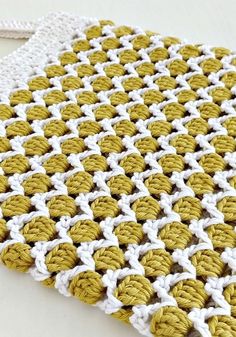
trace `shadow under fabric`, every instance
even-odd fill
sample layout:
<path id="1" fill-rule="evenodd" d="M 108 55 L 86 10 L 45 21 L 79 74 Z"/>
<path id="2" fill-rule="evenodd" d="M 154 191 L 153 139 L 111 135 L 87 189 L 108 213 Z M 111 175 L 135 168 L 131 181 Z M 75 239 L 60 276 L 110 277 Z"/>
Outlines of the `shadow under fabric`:
<path id="1" fill-rule="evenodd" d="M 13 21 L 0 23 L 0 37 L 30 38 L 23 46 L 0 60 L 0 260 L 6 267 L 29 273 L 34 279 L 66 296 L 73 296 L 87 303 L 98 306 L 106 313 L 131 324 L 143 335 L 156 337 L 219 336 L 236 337 L 236 331 L 236 77 L 236 54 L 227 49 L 199 44 L 190 44 L 173 37 L 168 37 L 136 27 L 114 25 L 111 21 L 87 18 L 65 13 L 51 13 L 44 18 L 28 23 Z"/>

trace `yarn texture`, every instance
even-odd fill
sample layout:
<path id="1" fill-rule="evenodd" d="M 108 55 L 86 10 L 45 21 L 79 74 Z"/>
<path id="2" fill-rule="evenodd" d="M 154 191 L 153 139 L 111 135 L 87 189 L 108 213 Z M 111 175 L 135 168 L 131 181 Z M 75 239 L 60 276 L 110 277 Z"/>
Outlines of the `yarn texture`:
<path id="1" fill-rule="evenodd" d="M 236 54 L 225 48 L 189 43 L 173 37 L 168 37 L 136 27 L 114 25 L 111 21 L 84 18 L 64 13 L 54 13 L 28 26 L 22 24 L 20 37 L 25 28 L 26 35 L 34 29 L 34 34 L 24 46 L 0 61 L 0 261 L 9 268 L 31 274 L 34 279 L 66 296 L 73 296 L 86 303 L 98 306 L 106 313 L 132 325 L 142 334 L 149 337 L 185 337 L 192 336 L 215 337 L 236 337 L 236 65 Z M 5 23 L 6 36 L 12 36 Z"/>

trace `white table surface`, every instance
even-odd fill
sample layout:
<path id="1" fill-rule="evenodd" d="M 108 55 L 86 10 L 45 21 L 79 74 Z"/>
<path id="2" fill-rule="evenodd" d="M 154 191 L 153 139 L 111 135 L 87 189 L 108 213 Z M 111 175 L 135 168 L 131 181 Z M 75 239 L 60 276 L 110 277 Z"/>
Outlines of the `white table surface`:
<path id="1" fill-rule="evenodd" d="M 110 19 L 119 24 L 139 25 L 146 29 L 156 31 L 164 35 L 170 35 L 185 38 L 190 42 L 205 43 L 215 46 L 224 46 L 236 50 L 236 0 L 142 0 L 86 0 L 82 1 L 76 0 L 23 0 L 0 0 L 0 20 L 14 18 L 24 20 L 33 19 L 45 15 L 50 11 L 65 11 L 72 12 L 78 15 Z M 28 275 L 10 271 L 0 264 L 0 337 L 101 337 L 105 336 L 114 337 L 133 337 L 138 336 L 137 332 L 127 325 L 123 324 L 111 317 L 107 316 L 98 309 L 81 303 L 75 299 L 63 297 L 54 290 L 48 289 L 36 282 Z M 22 44 L 24 40 L 20 41 L 0 39 L 0 57 L 6 55 Z"/>

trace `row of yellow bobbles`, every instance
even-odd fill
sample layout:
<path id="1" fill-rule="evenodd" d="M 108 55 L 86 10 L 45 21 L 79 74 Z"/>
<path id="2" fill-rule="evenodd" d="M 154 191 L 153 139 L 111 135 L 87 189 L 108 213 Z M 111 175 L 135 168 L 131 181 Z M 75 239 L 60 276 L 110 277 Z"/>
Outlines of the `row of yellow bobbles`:
<path id="1" fill-rule="evenodd" d="M 62 87 L 64 91 L 76 89 L 83 87 L 82 77 L 99 74 L 93 65 L 98 63 L 94 61 L 107 61 L 106 58 L 99 60 L 102 52 L 97 51 L 89 57 L 90 65 L 86 64 L 81 64 L 76 67 L 78 77 L 70 75 L 69 76 L 66 70 L 62 65 L 50 65 L 45 68 L 45 72 L 46 76 L 37 76 L 28 82 L 30 91 L 47 89 L 51 87 L 50 78 L 65 76 L 61 80 Z M 160 91 L 175 89 L 178 85 L 177 76 L 186 74 L 190 69 L 187 63 L 182 60 L 173 60 L 166 66 L 169 71 L 169 75 L 165 75 L 163 74 L 153 82 L 158 85 Z M 91 83 L 94 91 L 96 92 L 108 90 L 113 88 L 112 79 L 113 77 L 122 76 L 129 74 L 125 67 L 121 64 L 111 64 L 104 67 L 105 76 L 98 75 Z M 187 82 L 192 90 L 196 90 L 203 87 L 204 88 L 212 84 L 207 75 L 213 72 L 219 71 L 222 67 L 221 62 L 214 59 L 207 59 L 201 63 L 203 74 L 193 74 L 187 81 Z M 142 78 L 147 75 L 152 76 L 157 73 L 154 63 L 144 62 L 143 63 L 135 67 L 135 69 L 139 77 L 132 77 L 129 79 L 123 79 L 122 83 L 125 91 L 132 91 L 131 82 L 133 82 L 135 88 L 139 89 L 144 86 L 144 81 Z M 236 84 L 236 72 L 232 71 L 228 71 L 219 78 L 229 90 Z M 67 61 L 61 59 L 62 64 L 72 64 L 74 60 L 70 60 L 74 53 L 67 52 L 62 56 L 67 58 Z M 126 58 L 136 52 L 131 50 L 122 52 Z M 93 60 L 92 56 L 95 57 L 99 59 Z M 122 62 L 122 57 L 120 57 L 120 62 Z"/>
<path id="2" fill-rule="evenodd" d="M 104 137 L 99 143 L 103 152 L 108 152 L 103 145 L 104 140 L 109 146 L 110 152 L 122 152 L 122 142 L 121 138 L 125 136 L 134 136 L 137 132 L 136 125 L 128 120 L 123 120 L 114 124 L 113 126 L 116 136 L 112 135 Z M 190 147 L 188 152 L 192 152 L 192 147 L 196 146 L 196 142 L 193 137 L 201 134 L 206 135 L 209 131 L 209 126 L 207 122 L 201 118 L 196 118 L 184 124 L 188 131 L 188 135 L 178 135 L 171 139 L 170 145 L 176 147 L 179 154 L 184 153 L 178 146 L 178 141 L 182 140 L 190 143 Z M 6 137 L 1 137 L 2 142 L 1 143 L 0 152 L 5 152 L 9 150 L 10 142 L 6 139 L 11 139 L 17 136 L 27 136 L 33 133 L 33 131 L 28 121 L 14 121 L 6 127 Z M 147 129 L 151 131 L 151 136 L 142 138 L 142 140 L 136 141 L 135 145 L 143 154 L 145 149 L 141 147 L 143 141 L 148 144 L 148 140 L 154 142 L 155 146 L 159 146 L 155 139 L 161 136 L 166 136 L 171 133 L 173 128 L 171 123 L 163 120 L 151 122 L 147 125 Z M 228 136 L 214 136 L 211 143 L 216 149 L 221 154 L 220 143 L 224 148 L 228 142 L 234 145 L 234 138 L 236 135 L 236 117 L 230 117 L 222 124 L 228 132 Z M 61 137 L 70 133 L 65 121 L 57 119 L 46 122 L 43 128 L 44 135 L 46 138 L 50 138 L 54 136 Z M 102 128 L 99 122 L 90 120 L 90 121 L 81 122 L 78 127 L 79 135 L 83 139 L 91 135 L 102 132 Z M 80 139 L 81 147 L 80 152 L 85 150 L 84 140 Z M 112 149 L 112 144 L 108 144 L 110 139 L 115 143 Z M 72 152 L 75 152 L 74 147 L 72 146 Z M 151 147 L 148 152 L 153 152 Z"/>
<path id="3" fill-rule="evenodd" d="M 66 76 L 66 71 L 63 66 L 55 65 L 48 66 L 45 70 L 47 77 L 41 76 L 35 77 L 27 83 L 31 91 L 47 89 L 52 87 L 49 79 L 59 76 L 65 76 L 61 79 L 61 83 L 63 91 L 74 90 L 81 88 L 83 88 L 83 82 L 81 78 L 85 76 L 91 76 L 96 74 L 96 71 L 92 65 L 83 64 L 77 67 L 78 77 L 70 75 Z M 113 88 L 113 84 L 111 78 L 115 76 L 122 76 L 126 75 L 126 70 L 121 64 L 113 64 L 105 67 L 106 76 L 99 76 L 91 82 L 94 92 L 111 90 Z M 122 83 L 124 90 L 128 92 L 133 90 L 137 90 L 145 87 L 145 81 L 141 78 L 147 75 L 153 75 L 156 73 L 154 64 L 150 63 L 143 63 L 136 68 L 137 74 L 142 77 L 131 77 L 127 79 L 123 79 Z M 158 85 L 160 91 L 176 89 L 179 85 L 175 78 L 175 76 L 185 73 L 177 67 L 181 66 L 180 60 L 174 60 L 168 67 L 172 76 L 162 75 L 153 82 Z M 185 91 L 185 97 L 183 94 L 178 96 L 180 103 L 187 99 L 187 93 L 189 93 L 189 97 L 197 97 L 196 93 L 193 90 L 197 90 L 200 88 L 205 88 L 212 84 L 206 75 L 200 74 L 193 74 L 187 81 L 187 82 L 192 90 L 188 90 Z M 236 83 L 236 72 L 230 71 L 221 76 L 220 80 L 224 83 L 227 89 L 231 89 Z M 216 91 L 212 91 L 215 101 L 220 101 L 220 98 Z M 171 70 L 174 65 L 179 70 Z M 225 90 L 221 93 L 229 93 L 229 91 Z M 14 100 L 12 100 L 12 104 L 14 105 Z"/>
<path id="4" fill-rule="evenodd" d="M 10 139 L 16 136 L 27 136 L 33 132 L 29 122 L 36 120 L 43 120 L 51 117 L 50 113 L 47 108 L 40 106 L 35 106 L 27 110 L 27 117 L 28 121 L 12 121 L 6 128 L 6 136 Z M 168 121 L 160 120 L 147 122 L 147 129 L 150 130 L 152 137 L 156 138 L 170 134 L 174 130 L 171 122 L 174 118 L 178 119 L 184 117 L 184 107 L 175 103 L 171 103 L 163 109 Z M 78 106 L 74 104 L 70 104 L 61 110 L 61 120 L 50 120 L 45 123 L 43 129 L 45 137 L 49 138 L 53 136 L 63 136 L 69 132 L 66 122 L 70 119 L 82 117 L 82 113 Z M 122 120 L 112 125 L 116 133 L 117 137 L 129 136 L 133 136 L 137 133 L 137 129 L 135 123 L 138 119 L 146 120 L 151 116 L 147 106 L 140 104 L 136 104 L 127 110 L 131 120 Z M 103 105 L 95 110 L 94 115 L 96 120 L 85 121 L 79 123 L 78 128 L 79 134 L 82 139 L 88 136 L 93 135 L 102 131 L 102 127 L 99 122 L 105 118 L 112 118 L 116 117 L 116 112 L 115 108 L 109 105 Z M 189 137 L 189 141 L 194 142 L 193 137 L 199 134 L 206 135 L 210 130 L 210 126 L 204 118 L 200 117 L 190 120 L 184 124 L 188 131 Z M 228 133 L 227 140 L 232 142 L 232 137 L 236 137 L 236 117 L 229 117 L 222 124 L 226 129 Z M 5 105 L 0 105 L 0 120 L 6 120 L 14 117 L 14 111 Z M 208 118 L 212 117 L 214 112 L 212 103 L 205 103 L 206 111 Z M 218 108 L 214 117 L 220 116 L 220 108 Z M 174 139 L 171 145 L 176 146 Z"/>
<path id="5" fill-rule="evenodd" d="M 10 96 L 10 103 L 12 107 L 19 104 L 28 104 L 34 102 L 32 92 L 24 89 L 13 92 Z M 49 92 L 44 94 L 43 98 L 47 106 L 64 102 L 68 100 L 67 96 L 62 90 L 54 89 Z M 223 101 L 233 99 L 234 96 L 229 89 L 222 87 L 217 87 L 209 91 L 210 96 L 212 96 L 214 102 L 220 105 Z M 141 95 L 146 105 L 158 104 L 164 101 L 165 97 L 161 92 L 155 89 L 149 89 Z M 77 95 L 77 100 L 80 105 L 89 104 L 94 104 L 99 102 L 99 99 L 96 93 L 92 91 L 83 91 Z M 120 104 L 125 104 L 131 101 L 128 93 L 123 91 L 117 91 L 110 94 L 109 97 L 110 101 L 113 106 L 116 106 Z M 176 96 L 178 98 L 178 102 L 184 104 L 190 101 L 194 101 L 198 98 L 198 94 L 193 91 L 185 89 L 179 92 Z M 130 90 L 136 90 L 142 87 L 136 87 L 134 82 L 138 82 L 141 80 L 138 78 L 126 79 L 126 81 L 130 81 Z M 100 80 L 104 83 L 103 79 Z"/>
<path id="6" fill-rule="evenodd" d="M 65 184 L 68 190 L 68 194 L 76 196 L 82 193 L 94 192 L 95 185 L 93 181 L 93 176 L 87 172 L 81 171 L 71 175 L 70 177 L 65 180 Z M 168 176 L 160 173 L 153 174 L 144 180 L 144 184 L 152 196 L 156 198 L 160 197 L 161 193 L 171 194 L 175 187 Z M 40 173 L 34 173 L 23 181 L 22 185 L 24 189 L 25 195 L 33 195 L 37 193 L 46 193 L 53 187 L 53 183 L 51 181 L 50 176 Z M 200 196 L 204 194 L 213 192 L 218 189 L 211 176 L 205 173 L 198 172 L 191 174 L 189 178 L 186 181 L 186 185 L 192 189 L 196 195 Z M 115 198 L 125 194 L 129 195 L 133 193 L 135 189 L 135 184 L 131 179 L 131 178 L 125 175 L 120 174 L 114 176 L 107 180 L 107 185 L 110 189 L 110 192 Z M 0 175 L 0 193 L 5 193 L 9 191 L 10 187 L 7 176 Z M 229 179 L 229 183 L 234 189 L 236 186 L 236 176 Z"/>
<path id="7" fill-rule="evenodd" d="M 47 89 L 52 87 L 49 79 L 59 76 L 65 76 L 61 79 L 62 91 L 75 90 L 83 87 L 83 81 L 80 79 L 86 76 L 91 76 L 96 74 L 96 71 L 92 65 L 82 64 L 77 67 L 77 72 L 79 77 L 69 75 L 65 77 L 66 71 L 63 66 L 57 65 L 48 66 L 45 70 L 47 77 L 41 76 L 35 77 L 27 83 L 31 91 Z M 111 78 L 115 76 L 122 76 L 126 75 L 126 70 L 122 65 L 118 64 L 107 65 L 105 69 L 106 76 L 99 76 L 91 82 L 94 92 L 106 91 L 114 88 Z M 171 76 L 163 75 L 153 82 L 157 84 L 160 91 L 176 89 L 179 85 L 175 78 L 178 75 L 186 73 L 188 69 L 186 64 L 185 71 L 183 68 L 184 65 L 180 63 L 186 61 L 176 60 L 170 63 L 167 67 L 170 71 Z M 141 78 L 147 75 L 151 76 L 155 74 L 156 72 L 154 64 L 145 62 L 140 65 L 135 69 L 140 77 L 131 77 L 122 81 L 123 88 L 127 92 L 145 87 L 145 81 Z M 205 75 L 201 74 L 193 74 L 187 81 L 191 89 L 192 90 L 185 90 L 178 95 L 179 102 L 183 103 L 193 98 L 197 98 L 197 94 L 193 91 L 201 88 L 205 88 L 211 85 L 209 78 Z M 212 95 L 215 101 L 220 103 L 223 98 L 219 95 L 230 95 L 230 90 L 236 83 L 236 72 L 230 71 L 221 76 L 220 79 L 226 86 L 227 90 L 212 90 Z M 218 69 L 207 67 L 207 73 L 210 73 Z M 14 99 L 13 99 L 11 104 L 15 104 Z M 208 59 L 205 63 L 210 61 Z"/>
<path id="8" fill-rule="evenodd" d="M 182 104 L 175 102 L 166 104 L 162 111 L 165 116 L 167 121 L 152 122 L 148 123 L 150 131 L 153 132 L 153 136 L 167 135 L 171 131 L 172 127 L 170 122 L 188 116 L 186 109 Z M 205 134 L 208 129 L 207 119 L 212 118 L 218 118 L 221 114 L 221 107 L 212 102 L 206 102 L 201 104 L 198 108 L 200 115 L 200 117 L 186 123 L 186 126 L 191 135 L 198 135 L 197 131 L 198 127 L 200 134 Z M 122 133 L 122 128 L 118 128 L 118 124 L 116 130 L 120 136 L 126 134 L 132 136 L 137 131 L 134 123 L 140 119 L 142 120 L 146 120 L 153 116 L 148 106 L 144 104 L 137 103 L 128 109 L 128 113 L 131 121 L 122 121 L 118 123 L 125 122 L 128 128 L 124 128 Z M 42 120 L 53 117 L 47 107 L 36 105 L 35 106 L 27 108 L 26 113 L 26 118 L 29 123 L 35 120 Z M 81 110 L 79 105 L 73 103 L 69 103 L 64 107 L 60 109 L 61 120 L 66 122 L 72 119 L 77 119 L 83 116 L 83 112 Z M 117 116 L 116 107 L 108 104 L 103 104 L 94 109 L 94 118 L 98 122 L 106 118 L 110 119 Z M 0 104 L 0 120 L 5 121 L 11 118 L 17 117 L 13 108 L 5 104 Z M 235 117 L 231 117 L 224 122 L 224 126 L 230 135 L 235 136 Z M 10 136 L 14 136 L 14 132 L 10 132 Z M 20 131 L 19 135 L 24 131 Z"/>
<path id="9" fill-rule="evenodd" d="M 158 238 L 164 242 L 166 249 L 171 251 L 175 249 L 184 249 L 194 241 L 194 237 L 187 224 L 178 222 L 174 222 L 165 225 L 160 231 Z M 55 228 L 56 222 L 52 219 L 46 217 L 40 216 L 34 218 L 25 224 L 20 233 L 24 236 L 26 243 L 32 244 L 38 241 L 49 241 L 54 239 L 58 236 Z M 220 252 L 227 247 L 234 248 L 236 243 L 236 234 L 233 225 L 225 224 L 216 224 L 208 227 L 206 231 L 212 242 L 214 249 Z M 76 245 L 82 242 L 90 242 L 102 238 L 102 233 L 98 222 L 91 220 L 82 220 L 75 223 L 72 228 L 68 230 L 68 234 Z M 120 223 L 113 231 L 122 247 L 129 244 L 139 244 L 145 241 L 146 236 L 145 235 L 142 228 L 142 224 L 132 221 Z M 0 222 L 0 241 L 3 242 L 9 235 L 6 222 L 3 218 Z"/>
<path id="10" fill-rule="evenodd" d="M 24 173 L 30 170 L 30 167 L 28 158 L 22 155 L 14 155 L 4 160 L 0 165 L 6 175 L 11 175 L 17 173 Z M 200 159 L 199 163 L 207 174 L 213 175 L 218 171 L 223 171 L 227 166 L 227 164 L 221 156 L 215 153 L 203 155 Z M 182 172 L 185 166 L 184 158 L 182 156 L 173 154 L 167 154 L 158 160 L 158 163 L 162 168 L 164 174 L 169 176 L 173 171 Z M 131 175 L 136 172 L 140 173 L 144 171 L 147 166 L 143 157 L 137 154 L 131 154 L 122 159 L 119 164 L 124 170 L 126 175 Z M 67 171 L 70 167 L 65 154 L 57 154 L 44 161 L 43 165 L 48 175 L 54 174 L 58 172 L 62 173 Z M 85 171 L 89 172 L 91 174 L 97 171 L 105 171 L 109 168 L 105 157 L 100 155 L 90 155 L 81 161 Z M 234 177 L 230 182 L 232 187 L 234 184 Z"/>
<path id="11" fill-rule="evenodd" d="M 29 123 L 34 120 L 43 120 L 51 117 L 47 108 L 39 106 L 35 106 L 27 110 L 27 117 L 28 121 L 14 121 L 6 127 L 6 137 L 11 138 L 17 136 L 25 136 L 32 133 L 32 129 Z M 153 137 L 165 136 L 172 132 L 173 128 L 171 122 L 174 118 L 178 119 L 184 117 L 184 107 L 175 103 L 171 103 L 163 109 L 168 121 L 160 120 L 147 123 L 147 127 L 150 131 Z M 144 120 L 150 118 L 150 113 L 146 105 L 138 104 L 134 104 L 128 111 L 131 121 L 127 120 L 120 121 L 114 124 L 113 126 L 118 138 L 126 135 L 131 136 L 135 135 L 137 130 L 134 122 L 140 119 Z M 68 113 L 70 113 L 71 120 L 77 117 L 82 117 L 82 113 L 77 105 L 73 104 L 70 104 L 61 110 L 62 120 L 51 120 L 46 123 L 43 128 L 44 133 L 47 138 L 54 136 L 63 136 L 69 132 L 66 122 L 69 118 Z M 94 115 L 97 121 L 93 120 L 82 122 L 78 125 L 79 134 L 81 138 L 85 138 L 90 135 L 93 135 L 102 131 L 102 128 L 99 121 L 105 118 L 112 118 L 116 116 L 116 111 L 114 107 L 107 105 L 103 105 L 96 109 Z M 191 141 L 193 137 L 199 134 L 206 134 L 210 131 L 208 123 L 204 118 L 200 117 L 201 118 L 195 118 L 185 123 L 185 127 L 187 128 L 189 135 L 189 141 Z M 222 125 L 226 128 L 229 137 L 226 136 L 227 140 L 232 142 L 232 137 L 236 137 L 236 117 L 230 117 L 224 121 Z M 13 112 L 7 105 L 0 105 L 0 120 L 6 120 L 13 117 Z M 210 103 L 204 103 L 208 117 L 208 118 L 213 117 L 211 111 L 215 106 Z M 214 117 L 218 117 L 220 113 L 220 108 L 218 108 Z M 171 145 L 175 146 L 175 141 Z"/>
<path id="12" fill-rule="evenodd" d="M 207 250 L 201 250 L 194 254 L 190 259 L 192 263 L 196 268 L 197 277 L 203 281 L 206 281 L 207 277 L 218 277 L 227 275 L 228 272 L 227 267 L 222 260 L 218 251 Z M 154 249 L 149 251 L 140 258 L 140 262 L 144 269 L 146 278 L 154 279 L 159 276 L 164 276 L 168 275 L 176 269 L 174 262 L 170 253 L 164 249 Z M 75 243 L 64 243 L 58 245 L 46 254 L 46 265 L 50 273 L 57 273 L 66 270 L 72 269 L 78 264 L 80 260 L 77 255 Z M 33 260 L 30 254 L 31 245 L 24 243 L 15 243 L 4 248 L 1 254 L 2 261 L 8 266 L 21 271 L 26 271 L 32 266 Z M 96 270 L 102 273 L 108 270 L 115 270 L 125 267 L 125 258 L 124 253 L 120 247 L 110 246 L 112 247 L 98 249 L 93 255 Z M 30 237 L 30 234 L 27 234 L 27 228 L 31 227 L 32 231 L 34 225 L 36 226 L 37 222 L 44 226 L 47 221 L 51 226 L 47 230 L 48 234 L 52 234 L 54 228 L 52 220 L 43 217 L 39 217 L 34 219 L 21 230 L 22 233 L 26 232 L 25 237 Z M 86 220 L 82 223 L 81 221 L 69 230 L 68 234 L 73 239 L 77 240 L 76 232 L 82 227 L 82 231 L 90 224 L 93 226 L 91 232 L 96 229 L 96 223 L 90 220 Z M 1 220 L 2 235 L 6 224 Z M 178 227 L 179 223 L 172 223 L 172 227 L 175 231 L 175 226 Z M 119 233 L 121 226 L 115 229 L 115 233 Z M 14 252 L 16 253 L 19 247 L 18 255 L 13 256 Z M 161 236 L 165 234 L 165 230 L 160 233 Z M 132 303 L 127 303 L 124 305 L 135 305 Z M 122 226 L 127 226 L 123 222 Z"/>
<path id="13" fill-rule="evenodd" d="M 151 332 L 156 336 L 170 336 L 166 333 L 171 329 L 176 336 L 187 336 L 192 325 L 187 316 L 187 312 L 194 308 L 203 308 L 206 303 L 210 299 L 205 291 L 203 282 L 199 280 L 185 280 L 179 282 L 171 289 L 170 293 L 177 301 L 178 307 L 165 307 L 154 314 L 151 321 Z M 171 256 L 164 250 L 159 249 L 150 251 L 144 255 L 141 261 L 145 269 L 145 276 L 137 275 L 128 276 L 119 282 L 114 292 L 114 296 L 122 302 L 124 307 L 112 315 L 127 322 L 132 313 L 131 306 L 150 303 L 155 295 L 151 284 L 148 277 L 168 274 L 172 263 Z M 85 302 L 90 304 L 94 304 L 103 298 L 105 289 L 101 281 L 101 275 L 95 271 L 87 271 L 81 273 L 72 279 L 69 285 L 69 290 L 72 295 Z M 55 273 L 72 268 L 77 264 L 78 260 L 76 252 L 76 247 L 68 243 L 59 245 L 46 255 L 46 264 L 49 271 Z M 20 271 L 26 271 L 33 265 L 34 261 L 30 254 L 30 246 L 22 243 L 16 243 L 7 247 L 2 251 L 1 256 L 2 261 L 10 268 L 16 269 Z M 196 267 L 198 276 L 220 276 L 225 266 L 216 252 L 208 250 L 205 251 L 200 251 L 192 257 L 192 262 Z M 99 249 L 93 256 L 97 270 L 104 271 L 108 269 L 116 270 L 124 265 L 124 257 L 121 249 L 113 247 Z M 216 320 L 215 323 L 222 322 L 227 322 L 227 331 L 235 331 L 236 303 L 236 284 L 231 284 L 224 289 L 224 296 L 232 308 L 231 317 L 224 316 L 211 318 L 209 322 Z M 51 277 L 43 282 L 46 286 L 53 287 L 55 282 L 55 277 Z M 167 330 L 163 331 L 164 325 Z"/>
<path id="14" fill-rule="evenodd" d="M 35 84 L 41 86 L 41 89 L 46 89 L 49 83 L 48 79 L 58 76 L 64 76 L 67 72 L 64 66 L 71 64 L 79 63 L 80 54 L 68 51 L 59 56 L 59 60 L 60 64 L 47 65 L 44 70 L 47 77 L 42 76 L 37 79 L 29 82 L 29 87 L 33 90 L 41 90 L 38 88 L 34 88 Z M 118 53 L 119 63 L 117 64 L 106 64 L 104 68 L 105 73 L 108 79 L 117 76 L 122 76 L 128 73 L 125 67 L 126 64 L 131 64 L 141 60 L 140 54 L 134 50 L 130 49 L 128 50 L 123 50 Z M 167 68 L 173 81 L 176 76 L 186 74 L 190 69 L 190 65 L 185 61 L 192 57 L 197 57 L 196 53 L 191 55 L 190 56 L 192 49 L 197 49 L 197 47 L 187 45 L 180 49 L 179 54 L 183 59 L 168 60 Z M 135 70 L 140 77 L 151 76 L 155 74 L 155 63 L 169 59 L 168 49 L 158 47 L 149 52 L 150 62 L 145 61 L 138 65 L 135 65 Z M 90 76 L 98 73 L 94 66 L 98 63 L 105 63 L 109 62 L 108 56 L 105 51 L 91 51 L 88 58 L 90 65 L 84 63 L 75 66 L 79 77 Z M 213 72 L 217 72 L 223 68 L 223 64 L 220 60 L 210 57 L 212 58 L 207 58 L 199 64 L 203 74 L 198 77 L 197 75 L 193 75 L 193 80 L 188 82 L 193 89 L 199 88 L 197 79 L 203 82 L 203 87 L 210 82 L 205 76 Z M 220 77 L 220 78 L 229 89 L 235 84 L 235 72 L 231 70 Z M 236 58 L 231 61 L 232 65 L 236 65 Z M 80 40 L 76 43 L 81 45 L 84 42 Z M 189 52 L 189 57 L 186 57 L 185 53 Z M 40 84 L 39 78 L 43 80 Z M 112 39 L 108 38 L 105 42 Z M 79 52 L 77 47 L 75 51 Z"/>
<path id="15" fill-rule="evenodd" d="M 202 297 L 208 298 L 204 290 L 204 280 L 208 277 L 218 277 L 222 275 L 225 267 L 219 256 L 219 254 L 210 250 L 204 250 L 194 254 L 191 258 L 192 263 L 196 267 L 197 275 L 203 281 L 195 280 L 192 285 L 196 282 L 203 293 Z M 71 269 L 76 266 L 79 260 L 76 253 L 76 246 L 69 243 L 65 243 L 57 246 L 46 254 L 45 262 L 49 272 L 54 274 L 47 282 L 51 281 L 53 286 L 55 279 L 55 273 Z M 173 267 L 173 261 L 171 256 L 165 249 L 151 250 L 140 258 L 140 262 L 144 267 L 146 279 L 154 279 L 159 276 L 164 276 L 169 274 Z M 1 254 L 1 260 L 9 267 L 24 272 L 28 270 L 32 266 L 34 262 L 30 254 L 30 246 L 22 243 L 15 243 L 4 249 Z M 105 272 L 109 269 L 114 270 L 124 267 L 125 263 L 124 255 L 121 249 L 117 247 L 100 248 L 92 255 L 95 262 L 95 269 L 101 273 Z M 197 303 L 199 299 L 195 297 L 196 303 L 192 298 L 185 307 L 183 303 L 178 303 L 181 308 L 188 310 L 195 307 L 200 308 L 204 307 L 205 302 Z M 125 306 L 144 304 L 149 304 L 151 297 L 146 298 L 142 298 L 142 293 L 140 298 L 133 299 L 132 302 L 122 301 Z M 236 315 L 235 311 L 236 307 L 234 301 L 232 301 L 233 309 L 233 316 Z M 235 301 L 236 292 L 231 295 Z M 208 264 L 213 261 L 212 265 Z M 180 292 L 179 297 L 182 297 Z M 14 257 L 18 259 L 13 260 Z"/>
<path id="16" fill-rule="evenodd" d="M 43 155 L 50 152 L 51 147 L 46 137 L 40 136 L 32 136 L 22 144 L 24 148 L 26 156 Z M 169 144 L 176 149 L 177 154 L 182 155 L 195 152 L 198 146 L 197 142 L 193 136 L 186 134 L 178 134 L 170 140 Z M 99 140 L 98 144 L 102 154 L 119 153 L 123 152 L 127 150 L 123 144 L 120 136 L 108 135 Z M 224 154 L 228 152 L 234 152 L 236 148 L 236 141 L 234 137 L 226 135 L 218 135 L 213 137 L 209 143 L 214 147 L 217 154 Z M 134 145 L 139 151 L 143 155 L 156 152 L 161 147 L 155 137 L 147 136 L 136 141 Z M 84 152 L 86 149 L 83 139 L 76 137 L 72 137 L 61 142 L 62 153 L 67 154 Z M 94 135 L 99 133 L 98 127 L 101 131 L 100 125 L 92 121 L 83 122 L 79 127 L 80 133 L 81 135 L 84 129 L 87 134 Z M 11 144 L 9 139 L 5 137 L 0 137 L 0 153 L 6 152 L 12 150 Z M 60 127 L 60 122 L 57 121 L 50 123 L 51 125 L 44 129 L 48 130 L 52 124 L 52 128 L 49 132 L 53 136 L 53 130 L 59 125 Z M 23 127 L 23 131 L 25 131 L 23 122 L 20 122 Z M 57 129 L 58 133 L 60 132 L 60 128 Z"/>
<path id="17" fill-rule="evenodd" d="M 161 216 L 161 209 L 157 200 L 150 196 L 149 196 L 139 198 L 131 204 L 131 208 L 135 213 L 137 221 L 156 220 Z M 198 220 L 201 219 L 203 213 L 203 209 L 199 198 L 193 197 L 181 197 L 173 204 L 173 211 L 179 214 L 182 221 L 190 221 L 194 219 Z M 67 215 L 72 217 L 79 213 L 79 207 L 77 207 L 75 201 L 72 197 L 65 195 L 59 195 L 54 197 L 53 197 L 46 203 L 51 217 L 56 218 Z M 31 212 L 34 208 L 29 197 L 21 195 L 14 195 L 9 197 L 3 202 L 1 204 L 1 209 L 4 217 L 10 217 Z M 93 213 L 93 218 L 101 220 L 107 217 L 115 217 L 119 215 L 121 211 L 119 207 L 116 199 L 108 196 L 99 197 L 92 202 L 90 206 Z M 228 222 L 236 221 L 236 197 L 230 196 L 221 199 L 217 204 L 217 208 L 224 216 L 224 220 Z"/>

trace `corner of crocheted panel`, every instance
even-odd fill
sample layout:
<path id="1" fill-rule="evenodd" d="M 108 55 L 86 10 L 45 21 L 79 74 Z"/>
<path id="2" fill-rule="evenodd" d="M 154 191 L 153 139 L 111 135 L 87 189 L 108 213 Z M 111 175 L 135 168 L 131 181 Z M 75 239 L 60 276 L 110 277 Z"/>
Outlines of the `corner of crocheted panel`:
<path id="1" fill-rule="evenodd" d="M 41 72 L 46 65 L 52 63 L 58 59 L 58 55 L 61 51 L 66 50 L 72 39 L 77 34 L 81 35 L 84 29 L 89 26 L 98 24 L 99 21 L 95 18 L 85 17 L 64 12 L 50 12 L 49 14 L 34 21 L 31 21 L 31 25 L 35 31 L 26 43 L 10 54 L 0 59 L 0 102 L 4 102 L 10 91 L 19 88 L 24 88 L 27 80 Z"/>

